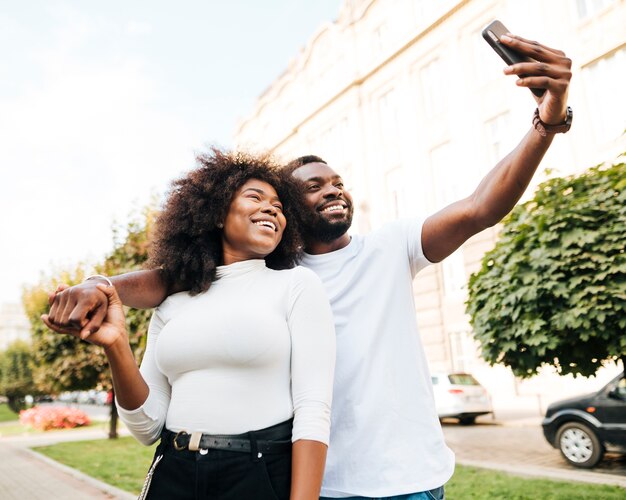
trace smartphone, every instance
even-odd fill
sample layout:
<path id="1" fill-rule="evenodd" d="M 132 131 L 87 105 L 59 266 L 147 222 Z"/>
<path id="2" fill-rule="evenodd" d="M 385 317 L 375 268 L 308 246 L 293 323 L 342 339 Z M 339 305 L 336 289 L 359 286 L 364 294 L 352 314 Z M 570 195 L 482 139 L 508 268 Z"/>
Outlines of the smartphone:
<path id="1" fill-rule="evenodd" d="M 509 65 L 510 65 L 522 62 L 535 62 L 535 60 L 519 53 L 504 45 L 500 41 L 500 37 L 510 31 L 499 21 L 495 20 L 482 30 L 482 36 L 500 57 Z M 545 89 L 539 88 L 530 88 L 531 92 L 540 98 L 545 93 Z M 526 75 L 520 75 L 520 77 L 524 77 Z"/>

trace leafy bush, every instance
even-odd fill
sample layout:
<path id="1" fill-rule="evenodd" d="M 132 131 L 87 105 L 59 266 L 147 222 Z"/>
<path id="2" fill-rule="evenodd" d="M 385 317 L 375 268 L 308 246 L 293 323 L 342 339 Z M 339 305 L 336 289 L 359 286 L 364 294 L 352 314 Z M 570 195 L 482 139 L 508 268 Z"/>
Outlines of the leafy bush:
<path id="1" fill-rule="evenodd" d="M 6 350 L 0 353 L 0 394 L 6 396 L 9 408 L 17 413 L 26 406 L 24 399 L 26 395 L 36 395 L 40 393 L 37 389 L 33 380 L 32 367 L 33 355 L 30 347 L 28 343 L 21 341 L 16 341 L 8 346 Z"/>
<path id="2" fill-rule="evenodd" d="M 554 365 L 561 374 L 593 375 L 604 361 L 626 360 L 626 163 L 619 163 L 612 166 L 601 165 L 590 169 L 580 175 L 550 179 L 539 186 L 533 199 L 516 207 L 503 224 L 501 235 L 494 249 L 483 256 L 481 269 L 470 277 L 467 310 L 485 361 L 509 365 L 515 374 L 522 377 L 532 376 L 541 365 Z"/>
<path id="3" fill-rule="evenodd" d="M 78 409 L 63 407 L 33 407 L 33 408 L 21 411 L 19 418 L 21 424 L 26 425 L 39 430 L 64 429 L 90 425 L 91 422 L 87 414 Z"/>

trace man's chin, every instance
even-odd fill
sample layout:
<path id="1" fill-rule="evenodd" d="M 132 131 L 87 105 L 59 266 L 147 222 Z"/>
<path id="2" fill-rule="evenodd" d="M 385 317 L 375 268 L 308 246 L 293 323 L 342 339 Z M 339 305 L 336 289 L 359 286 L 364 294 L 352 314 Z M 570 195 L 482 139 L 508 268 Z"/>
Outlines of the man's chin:
<path id="1" fill-rule="evenodd" d="M 320 242 L 329 243 L 341 237 L 348 231 L 351 226 L 351 218 L 345 217 L 338 221 L 336 220 L 331 222 L 324 218 L 317 221 L 317 223 L 311 226 L 304 228 L 306 236 L 310 237 Z"/>
<path id="2" fill-rule="evenodd" d="M 320 216 L 321 220 L 325 221 L 326 223 L 330 225 L 346 223 L 351 224 L 351 218 L 346 214 L 321 214 Z"/>

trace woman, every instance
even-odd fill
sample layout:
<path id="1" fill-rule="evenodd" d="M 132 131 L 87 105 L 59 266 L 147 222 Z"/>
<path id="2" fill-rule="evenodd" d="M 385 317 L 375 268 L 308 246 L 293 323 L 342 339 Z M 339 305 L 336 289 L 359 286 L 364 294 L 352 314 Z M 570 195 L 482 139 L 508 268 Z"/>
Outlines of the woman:
<path id="1" fill-rule="evenodd" d="M 267 159 L 216 151 L 198 158 L 200 166 L 175 182 L 157 225 L 149 266 L 159 266 L 169 284 L 184 283 L 190 292 L 173 294 L 155 310 L 148 332 L 147 348 L 139 371 L 129 347 L 121 304 L 113 286 L 97 285 L 110 298 L 106 322 L 86 339 L 104 348 L 112 370 L 114 387 L 121 418 L 137 439 L 147 445 L 161 438 L 141 498 L 318 499 L 327 446 L 334 357 L 334 329 L 330 308 L 319 280 L 311 271 L 294 266 L 300 246 L 293 210 L 297 207 L 298 188 Z"/>

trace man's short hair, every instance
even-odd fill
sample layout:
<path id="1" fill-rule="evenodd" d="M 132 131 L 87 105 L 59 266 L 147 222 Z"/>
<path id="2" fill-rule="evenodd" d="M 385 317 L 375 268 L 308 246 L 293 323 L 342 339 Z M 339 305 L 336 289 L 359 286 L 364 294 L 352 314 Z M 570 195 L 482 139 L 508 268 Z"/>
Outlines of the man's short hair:
<path id="1" fill-rule="evenodd" d="M 320 157 L 315 155 L 306 155 L 297 158 L 288 163 L 284 168 L 287 174 L 291 175 L 295 170 L 307 164 L 312 163 L 320 163 L 327 164 L 327 162 Z"/>

